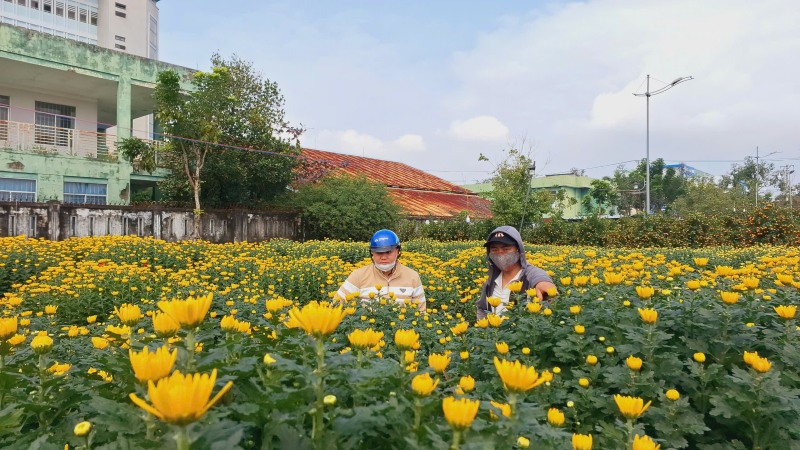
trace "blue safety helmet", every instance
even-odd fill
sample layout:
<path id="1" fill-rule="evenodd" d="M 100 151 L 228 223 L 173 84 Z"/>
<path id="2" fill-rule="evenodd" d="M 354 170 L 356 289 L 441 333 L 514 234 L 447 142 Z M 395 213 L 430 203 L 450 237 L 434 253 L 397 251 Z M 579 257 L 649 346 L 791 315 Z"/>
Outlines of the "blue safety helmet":
<path id="1" fill-rule="evenodd" d="M 395 248 L 400 248 L 400 240 L 396 233 L 387 229 L 383 229 L 374 233 L 370 240 L 370 251 L 375 252 L 387 252 L 392 250 Z"/>

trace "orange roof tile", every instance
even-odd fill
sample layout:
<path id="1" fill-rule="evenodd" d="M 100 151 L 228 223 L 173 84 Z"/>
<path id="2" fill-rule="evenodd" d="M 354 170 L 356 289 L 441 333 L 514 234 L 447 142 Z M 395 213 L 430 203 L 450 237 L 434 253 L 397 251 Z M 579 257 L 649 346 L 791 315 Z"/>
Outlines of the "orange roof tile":
<path id="1" fill-rule="evenodd" d="M 447 218 L 455 216 L 465 210 L 473 219 L 484 219 L 492 216 L 490 207 L 491 203 L 475 194 L 461 194 L 403 189 L 389 188 L 389 193 L 395 202 L 410 216 L 414 218 Z"/>
<path id="2" fill-rule="evenodd" d="M 462 187 L 402 163 L 310 149 L 302 149 L 301 156 L 311 162 L 322 163 L 309 172 L 327 172 L 334 171 L 356 176 L 364 176 L 372 182 L 385 185 L 393 199 L 408 216 L 419 218 L 445 218 L 452 217 L 465 210 L 473 218 L 491 218 L 491 213 L 489 201 Z"/>

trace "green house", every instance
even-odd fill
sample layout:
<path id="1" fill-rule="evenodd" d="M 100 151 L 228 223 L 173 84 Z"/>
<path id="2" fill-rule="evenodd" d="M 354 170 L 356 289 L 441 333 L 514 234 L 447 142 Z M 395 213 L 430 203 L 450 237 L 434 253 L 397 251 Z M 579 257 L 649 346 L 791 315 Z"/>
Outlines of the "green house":
<path id="1" fill-rule="evenodd" d="M 585 217 L 588 213 L 582 205 L 583 200 L 589 193 L 594 178 L 567 173 L 558 173 L 535 178 L 531 179 L 531 192 L 546 190 L 555 194 L 559 191 L 564 191 L 567 197 L 576 200 L 575 204 L 570 206 L 565 209 L 564 214 L 564 219 L 576 219 Z M 475 184 L 464 185 L 463 187 L 484 196 L 492 191 L 492 183 L 479 183 Z"/>

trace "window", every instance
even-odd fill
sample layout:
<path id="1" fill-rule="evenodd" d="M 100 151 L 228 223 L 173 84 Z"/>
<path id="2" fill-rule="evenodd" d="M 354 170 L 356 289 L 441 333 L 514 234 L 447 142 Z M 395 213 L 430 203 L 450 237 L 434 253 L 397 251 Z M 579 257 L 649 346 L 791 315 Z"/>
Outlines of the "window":
<path id="1" fill-rule="evenodd" d="M 150 54 L 147 56 L 152 59 L 158 59 L 158 21 L 154 16 L 150 16 L 149 31 L 149 48 Z"/>
<path id="2" fill-rule="evenodd" d="M 121 9 L 126 9 L 126 5 L 118 2 L 115 2 L 115 7 Z"/>
<path id="3" fill-rule="evenodd" d="M 97 18 L 97 13 L 96 11 L 92 11 L 91 13 L 90 11 L 90 24 L 94 26 L 97 26 L 98 19 Z"/>
<path id="4" fill-rule="evenodd" d="M 57 1 L 56 4 L 56 15 L 60 17 L 63 17 L 64 15 L 64 3 L 62 2 Z"/>
<path id="5" fill-rule="evenodd" d="M 0 201 L 34 202 L 36 197 L 36 180 L 30 179 L 0 178 Z"/>
<path id="6" fill-rule="evenodd" d="M 118 49 L 122 50 L 126 50 L 126 46 L 124 45 L 119 44 L 115 44 L 115 48 Z"/>
<path id="7" fill-rule="evenodd" d="M 98 183 L 68 182 L 64 182 L 64 203 L 94 204 L 106 204 L 107 192 L 107 185 Z"/>
<path id="8" fill-rule="evenodd" d="M 118 11 L 115 11 L 115 15 L 119 17 L 124 18 L 126 17 L 126 13 Z"/>
<path id="9" fill-rule="evenodd" d="M 122 42 L 125 42 L 126 40 L 126 38 L 122 36 L 116 35 L 115 36 L 115 40 Z"/>
<path id="10" fill-rule="evenodd" d="M 43 3 L 43 11 L 47 13 L 52 13 L 52 0 L 44 0 Z"/>
<path id="11" fill-rule="evenodd" d="M 38 144 L 62 146 L 71 146 L 72 131 L 75 127 L 75 120 L 76 110 L 75 106 L 61 105 L 36 101 L 35 104 L 35 131 L 34 142 Z"/>
<path id="12" fill-rule="evenodd" d="M 83 23 L 87 23 L 87 16 L 88 12 L 86 9 L 80 8 L 79 9 L 79 21 Z"/>
<path id="13" fill-rule="evenodd" d="M 0 95 L 0 141 L 4 141 L 8 139 L 8 125 L 10 105 L 10 98 L 7 96 Z"/>
<path id="14" fill-rule="evenodd" d="M 39 1 L 37 0 L 31 0 L 31 8 L 39 10 Z"/>
<path id="15" fill-rule="evenodd" d="M 18 5 L 27 6 L 26 4 L 26 0 L 18 0 L 17 3 Z"/>
<path id="16" fill-rule="evenodd" d="M 73 5 L 68 5 L 67 15 L 68 19 L 73 20 L 77 19 L 76 18 L 76 7 Z"/>

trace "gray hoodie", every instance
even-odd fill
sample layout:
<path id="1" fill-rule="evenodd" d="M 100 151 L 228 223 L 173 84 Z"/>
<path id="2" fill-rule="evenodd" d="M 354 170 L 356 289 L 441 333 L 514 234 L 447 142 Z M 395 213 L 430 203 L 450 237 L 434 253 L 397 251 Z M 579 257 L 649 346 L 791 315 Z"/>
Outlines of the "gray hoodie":
<path id="1" fill-rule="evenodd" d="M 511 237 L 516 243 L 519 250 L 520 258 L 519 262 L 522 270 L 522 274 L 521 281 L 523 282 L 522 291 L 536 286 L 539 282 L 544 281 L 552 282 L 551 277 L 542 269 L 532 265 L 527 262 L 524 246 L 520 233 L 512 226 L 501 226 L 494 229 L 487 237 L 487 241 L 494 234 L 498 232 L 502 232 Z M 487 258 L 489 275 L 486 282 L 482 287 L 480 293 L 480 297 L 476 303 L 478 320 L 484 317 L 491 310 L 486 299 L 491 295 L 494 288 L 494 281 L 501 273 L 488 256 L 489 250 L 487 246 Z"/>

